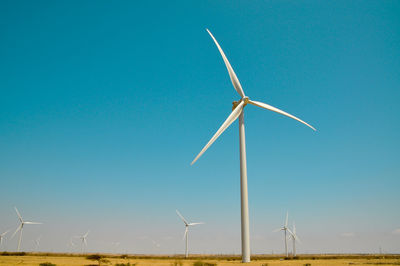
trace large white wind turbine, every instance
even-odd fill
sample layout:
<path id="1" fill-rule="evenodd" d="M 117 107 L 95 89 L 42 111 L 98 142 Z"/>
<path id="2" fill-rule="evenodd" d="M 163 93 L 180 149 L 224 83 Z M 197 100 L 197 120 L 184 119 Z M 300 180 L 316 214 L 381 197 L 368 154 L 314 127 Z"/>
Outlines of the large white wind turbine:
<path id="1" fill-rule="evenodd" d="M 5 239 L 5 235 L 10 231 L 8 230 L 6 231 L 1 234 L 0 235 L 0 248 L 2 244 L 3 242 L 4 237 Z"/>
<path id="2" fill-rule="evenodd" d="M 288 213 L 287 211 L 286 218 L 284 225 L 282 227 L 275 230 L 274 231 L 274 232 L 283 231 L 284 231 L 284 235 L 285 251 L 286 257 L 288 257 L 288 252 L 287 237 L 288 239 L 287 233 L 288 231 L 291 235 L 292 233 L 288 227 Z"/>
<path id="3" fill-rule="evenodd" d="M 293 256 L 296 256 L 296 241 L 300 243 L 302 242 L 300 240 L 296 233 L 296 229 L 294 221 L 293 223 L 293 229 L 292 231 L 288 231 L 290 232 L 290 236 L 293 242 Z"/>
<path id="4" fill-rule="evenodd" d="M 180 214 L 178 210 L 176 210 L 176 212 L 180 218 L 181 218 L 185 225 L 185 229 L 184 238 L 183 236 L 184 240 L 186 237 L 185 254 L 185 258 L 189 257 L 188 256 L 188 234 L 189 226 L 199 225 L 200 224 L 205 224 L 202 222 L 192 223 L 188 223 L 184 217 Z"/>
<path id="5" fill-rule="evenodd" d="M 240 96 L 241 100 L 233 102 L 233 109 L 231 113 L 222 125 L 191 163 L 193 165 L 199 158 L 213 143 L 238 117 L 239 119 L 240 156 L 240 166 L 241 188 L 241 221 L 242 243 L 242 262 L 249 262 L 250 260 L 249 225 L 248 206 L 247 172 L 246 159 L 245 132 L 244 121 L 244 108 L 247 104 L 251 104 L 286 116 L 296 120 L 315 130 L 312 126 L 292 115 L 270 105 L 260 102 L 251 100 L 245 95 L 241 85 L 234 71 L 220 46 L 217 41 L 208 29 L 206 29 L 215 43 L 222 57 L 225 64 L 233 86 Z"/>
<path id="6" fill-rule="evenodd" d="M 18 216 L 20 223 L 20 224 L 16 230 L 11 237 L 12 239 L 19 230 L 20 234 L 18 244 L 18 249 L 17 247 L 18 252 L 20 251 L 20 247 L 22 239 L 22 234 L 23 228 L 25 224 L 41 224 L 43 223 L 34 222 L 24 221 L 21 216 L 16 207 L 15 206 L 15 210 Z"/>
<path id="7" fill-rule="evenodd" d="M 83 254 L 84 251 L 84 247 L 87 246 L 87 240 L 86 240 L 88 235 L 90 231 L 89 229 L 87 232 L 87 233 L 81 236 L 74 236 L 77 238 L 81 239 L 82 243 L 81 241 L 81 248 Z"/>

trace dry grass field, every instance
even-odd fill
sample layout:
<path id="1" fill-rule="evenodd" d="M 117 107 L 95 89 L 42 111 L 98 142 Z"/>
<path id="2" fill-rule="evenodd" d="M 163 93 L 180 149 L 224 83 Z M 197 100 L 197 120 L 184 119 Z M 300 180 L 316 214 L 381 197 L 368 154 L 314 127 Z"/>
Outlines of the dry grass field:
<path id="1" fill-rule="evenodd" d="M 157 256 L 124 256 L 102 255 L 102 260 L 91 260 L 83 256 L 63 254 L 26 254 L 22 256 L 17 256 L 13 254 L 2 255 L 0 252 L 0 266 L 7 265 L 33 265 L 37 266 L 47 262 L 58 266 L 108 265 L 112 266 L 117 265 L 123 266 L 128 265 L 140 265 L 147 266 L 151 265 L 168 266 L 178 265 L 187 266 L 209 266 L 216 265 L 220 266 L 229 265 L 241 265 L 239 257 L 209 256 L 194 256 L 189 259 L 184 259 L 178 256 L 165 257 Z M 369 255 L 338 255 L 322 256 L 318 255 L 312 256 L 309 255 L 305 256 L 301 256 L 296 259 L 284 260 L 276 256 L 256 256 L 252 257 L 252 262 L 245 265 L 270 266 L 292 266 L 296 265 L 305 266 L 321 266 L 325 265 L 329 266 L 350 265 L 400 265 L 400 255 L 387 255 L 383 256 Z"/>

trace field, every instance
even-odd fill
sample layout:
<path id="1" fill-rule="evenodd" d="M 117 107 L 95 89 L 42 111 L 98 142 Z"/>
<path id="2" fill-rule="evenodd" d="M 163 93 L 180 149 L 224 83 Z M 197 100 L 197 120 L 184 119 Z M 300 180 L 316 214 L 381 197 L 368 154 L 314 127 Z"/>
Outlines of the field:
<path id="1" fill-rule="evenodd" d="M 26 253 L 18 255 L 10 253 L 0 253 L 0 265 L 39 265 L 47 262 L 59 266 L 106 265 L 154 265 L 167 266 L 178 265 L 187 266 L 191 265 L 198 266 L 209 266 L 216 265 L 220 266 L 229 265 L 241 265 L 239 257 L 231 256 L 193 256 L 186 260 L 180 256 L 152 256 L 102 255 L 92 254 L 92 260 L 85 256 L 66 254 L 54 254 Z M 344 265 L 400 265 L 400 255 L 305 255 L 301 255 L 295 259 L 283 260 L 281 256 L 252 256 L 252 262 L 245 265 L 272 266 L 289 266 L 293 265 L 310 266 L 320 266 L 325 265 L 329 266 Z"/>

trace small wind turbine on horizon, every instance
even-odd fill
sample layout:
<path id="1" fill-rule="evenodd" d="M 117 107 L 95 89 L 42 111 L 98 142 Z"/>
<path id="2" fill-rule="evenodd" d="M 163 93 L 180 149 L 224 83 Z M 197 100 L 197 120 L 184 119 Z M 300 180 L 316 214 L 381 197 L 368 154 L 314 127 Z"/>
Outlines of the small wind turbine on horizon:
<path id="1" fill-rule="evenodd" d="M 159 249 L 161 246 L 159 242 L 153 239 L 150 239 L 152 243 L 154 248 L 157 249 Z"/>
<path id="2" fill-rule="evenodd" d="M 35 248 L 35 253 L 37 251 L 40 245 L 41 236 L 38 237 L 38 238 L 34 240 Z"/>
<path id="3" fill-rule="evenodd" d="M 119 252 L 117 252 L 120 245 L 120 242 L 111 242 L 112 248 L 113 246 L 114 253 L 118 254 L 117 253 Z"/>
<path id="4" fill-rule="evenodd" d="M 73 251 L 73 247 L 74 249 L 75 244 L 72 239 L 71 237 L 68 243 L 67 241 L 66 247 L 67 246 L 72 253 Z"/>
<path id="5" fill-rule="evenodd" d="M 0 235 L 0 248 L 2 244 L 3 242 L 4 237 L 5 239 L 5 235 L 10 231 L 8 230 L 6 231 L 1 234 Z"/>
<path id="6" fill-rule="evenodd" d="M 19 230 L 20 234 L 19 238 L 17 251 L 19 252 L 20 251 L 20 247 L 22 239 L 22 234 L 23 228 L 25 224 L 41 224 L 43 223 L 36 222 L 24 221 L 22 218 L 22 217 L 16 207 L 15 206 L 15 210 L 18 216 L 20 223 L 20 224 L 16 230 L 11 237 L 12 239 Z"/>
<path id="7" fill-rule="evenodd" d="M 177 215 L 179 216 L 185 225 L 185 231 L 183 239 L 187 238 L 186 239 L 185 252 L 185 258 L 188 258 L 188 236 L 189 226 L 199 225 L 200 224 L 205 224 L 202 222 L 192 223 L 188 223 L 184 217 L 180 214 L 178 210 L 176 210 Z"/>
<path id="8" fill-rule="evenodd" d="M 84 247 L 87 246 L 87 240 L 86 240 L 88 235 L 90 231 L 89 229 L 87 232 L 87 233 L 81 236 L 74 236 L 77 238 L 81 239 L 82 243 L 81 241 L 81 250 L 83 254 L 84 252 Z"/>
<path id="9" fill-rule="evenodd" d="M 296 241 L 300 243 L 302 242 L 300 240 L 296 233 L 296 229 L 294 221 L 293 223 L 293 229 L 292 231 L 288 231 L 290 232 L 290 236 L 293 242 L 293 255 L 295 258 L 296 254 Z"/>
<path id="10" fill-rule="evenodd" d="M 242 255 L 242 262 L 250 262 L 250 248 L 249 225 L 248 200 L 247 175 L 246 154 L 245 136 L 244 117 L 244 109 L 247 104 L 249 104 L 269 110 L 286 116 L 298 121 L 315 130 L 315 128 L 302 120 L 290 114 L 270 105 L 261 102 L 250 100 L 248 96 L 246 96 L 238 79 L 225 54 L 217 41 L 207 28 L 207 31 L 213 40 L 221 55 L 225 64 L 233 86 L 240 96 L 241 97 L 239 101 L 234 101 L 231 113 L 222 125 L 191 163 L 192 166 L 224 131 L 239 117 L 239 129 L 240 151 L 240 167 L 241 189 L 241 223 Z"/>
<path id="11" fill-rule="evenodd" d="M 284 231 L 284 235 L 285 251 L 286 257 L 288 257 L 288 252 L 287 237 L 288 239 L 287 233 L 288 231 L 291 235 L 292 233 L 288 227 L 288 213 L 287 211 L 286 218 L 284 225 L 282 227 L 275 230 L 273 231 L 275 232 Z"/>

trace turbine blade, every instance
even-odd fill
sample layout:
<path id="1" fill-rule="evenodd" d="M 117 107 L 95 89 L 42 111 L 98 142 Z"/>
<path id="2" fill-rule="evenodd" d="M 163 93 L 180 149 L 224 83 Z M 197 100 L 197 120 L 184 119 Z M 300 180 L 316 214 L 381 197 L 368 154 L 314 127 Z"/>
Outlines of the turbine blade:
<path id="1" fill-rule="evenodd" d="M 199 222 L 197 223 L 190 223 L 187 225 L 192 226 L 196 225 L 205 224 L 203 222 Z"/>
<path id="2" fill-rule="evenodd" d="M 215 43 L 223 59 L 227 69 L 232 83 L 235 89 L 239 94 L 241 97 L 241 98 L 245 97 L 245 95 L 242 88 L 240 83 L 235 73 L 228 60 L 219 44 L 215 38 L 209 30 L 207 28 L 207 31 L 210 35 Z"/>
<path id="3" fill-rule="evenodd" d="M 43 223 L 37 222 L 31 222 L 27 221 L 29 222 L 24 222 L 24 224 L 41 224 Z"/>
<path id="4" fill-rule="evenodd" d="M 22 225 L 21 223 L 17 228 L 16 230 L 12 235 L 10 239 L 12 239 L 19 230 L 21 229 Z"/>
<path id="5" fill-rule="evenodd" d="M 15 207 L 14 207 L 16 212 L 18 216 L 20 221 L 23 222 L 23 220 L 17 208 Z"/>
<path id="6" fill-rule="evenodd" d="M 89 229 L 87 232 L 83 237 L 86 238 L 88 235 L 90 231 Z"/>
<path id="7" fill-rule="evenodd" d="M 237 119 L 241 112 L 243 108 L 244 103 L 242 100 L 238 105 L 232 112 L 225 121 L 222 125 L 210 140 L 204 147 L 201 151 L 191 163 L 192 166 L 200 157 L 213 143 L 233 122 Z"/>
<path id="8" fill-rule="evenodd" d="M 11 230 L 8 230 L 6 231 L 0 235 L 2 237 L 3 237 Z"/>
<path id="9" fill-rule="evenodd" d="M 249 103 L 262 108 L 284 115 L 300 122 L 304 124 L 309 127 L 315 131 L 317 130 L 309 124 L 298 118 L 290 114 L 272 106 L 261 102 L 249 100 Z"/>
<path id="10" fill-rule="evenodd" d="M 278 232 L 284 229 L 280 228 L 279 228 L 272 231 L 273 232 Z"/>
<path id="11" fill-rule="evenodd" d="M 295 238 L 295 236 L 293 232 L 288 228 L 286 230 L 288 231 L 291 236 Z"/>
<path id="12" fill-rule="evenodd" d="M 287 211 L 285 223 L 285 227 L 289 226 L 288 225 L 288 213 Z"/>
<path id="13" fill-rule="evenodd" d="M 179 212 L 177 209 L 176 212 L 178 215 L 182 220 L 185 224 L 186 225 L 188 225 L 188 223 L 185 219 Z"/>

